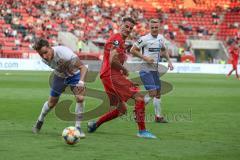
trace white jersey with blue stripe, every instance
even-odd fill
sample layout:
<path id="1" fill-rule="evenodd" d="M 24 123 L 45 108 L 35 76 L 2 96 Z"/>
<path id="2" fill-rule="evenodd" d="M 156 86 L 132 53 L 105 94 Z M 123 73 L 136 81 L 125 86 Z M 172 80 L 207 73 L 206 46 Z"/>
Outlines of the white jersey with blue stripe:
<path id="1" fill-rule="evenodd" d="M 80 72 L 78 68 L 75 65 L 75 63 L 78 57 L 72 50 L 64 46 L 55 46 L 51 48 L 54 50 L 54 54 L 53 59 L 49 62 L 48 62 L 43 59 L 43 62 L 53 69 L 55 74 L 60 77 L 66 78 L 70 76 L 74 75 Z"/>
<path id="2" fill-rule="evenodd" d="M 155 63 L 157 63 L 157 61 L 160 61 L 160 52 L 161 48 L 166 48 L 166 40 L 163 36 L 163 35 L 158 34 L 158 36 L 157 37 L 153 37 L 150 32 L 149 34 L 146 35 L 141 37 L 140 38 L 135 44 L 136 47 L 140 49 L 142 54 L 149 57 L 153 58 Z M 143 70 L 157 70 L 153 66 L 146 63 L 142 63 L 141 68 Z"/>

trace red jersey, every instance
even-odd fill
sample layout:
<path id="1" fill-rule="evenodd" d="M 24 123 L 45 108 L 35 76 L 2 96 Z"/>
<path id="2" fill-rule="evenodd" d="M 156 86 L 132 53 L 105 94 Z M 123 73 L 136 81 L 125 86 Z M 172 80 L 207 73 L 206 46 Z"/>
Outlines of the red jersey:
<path id="1" fill-rule="evenodd" d="M 111 67 L 110 60 L 110 51 L 114 48 L 116 49 L 119 54 L 119 59 L 121 64 L 123 65 L 127 58 L 127 56 L 125 50 L 125 41 L 120 34 L 121 33 L 116 33 L 118 34 L 113 34 L 107 41 L 104 48 L 104 55 L 102 65 L 100 72 L 100 78 L 105 77 L 110 77 L 111 75 L 122 74 L 120 70 L 120 69 L 115 68 Z"/>
<path id="2" fill-rule="evenodd" d="M 239 56 L 239 52 L 238 54 L 239 50 L 237 48 L 231 47 L 229 51 L 232 57 L 233 61 L 238 61 Z"/>

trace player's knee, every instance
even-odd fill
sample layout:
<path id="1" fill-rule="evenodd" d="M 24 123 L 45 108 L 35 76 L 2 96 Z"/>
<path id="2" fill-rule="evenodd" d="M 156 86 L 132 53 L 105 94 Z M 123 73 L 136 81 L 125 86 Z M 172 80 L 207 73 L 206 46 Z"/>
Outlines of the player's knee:
<path id="1" fill-rule="evenodd" d="M 50 108 L 54 108 L 58 102 L 59 98 L 60 97 L 54 97 L 50 96 L 48 101 L 48 105 Z"/>
<path id="2" fill-rule="evenodd" d="M 135 110 L 140 111 L 144 111 L 145 110 L 145 106 L 144 97 L 143 99 L 140 95 L 140 97 L 135 99 Z"/>
<path id="3" fill-rule="evenodd" d="M 160 96 L 155 96 L 155 98 L 160 99 L 162 97 Z"/>
<path id="4" fill-rule="evenodd" d="M 137 101 L 144 101 L 144 95 L 143 95 L 139 93 L 137 93 L 134 98 L 136 102 Z"/>
<path id="5" fill-rule="evenodd" d="M 84 96 L 79 95 L 77 96 L 76 97 L 76 102 L 78 103 L 82 103 L 84 100 Z"/>
<path id="6" fill-rule="evenodd" d="M 161 94 L 158 94 L 154 96 L 155 98 L 160 99 L 161 98 Z"/>
<path id="7" fill-rule="evenodd" d="M 135 107 L 134 111 L 135 115 L 135 121 L 138 122 L 144 122 L 144 121 L 143 118 L 144 120 L 145 110 L 145 104 L 144 106 L 145 102 L 143 101 L 136 101 L 135 103 Z"/>
<path id="8" fill-rule="evenodd" d="M 49 108 L 54 108 L 56 106 L 57 102 L 55 101 L 48 101 L 48 104 Z"/>
<path id="9" fill-rule="evenodd" d="M 151 97 L 155 97 L 159 94 L 158 90 L 150 90 L 149 93 L 150 98 Z"/>
<path id="10" fill-rule="evenodd" d="M 127 108 L 124 104 L 122 105 L 118 108 L 120 115 L 122 115 L 126 114 L 127 110 Z"/>
<path id="11" fill-rule="evenodd" d="M 158 94 L 155 92 L 149 92 L 149 96 L 152 97 L 154 97 Z"/>

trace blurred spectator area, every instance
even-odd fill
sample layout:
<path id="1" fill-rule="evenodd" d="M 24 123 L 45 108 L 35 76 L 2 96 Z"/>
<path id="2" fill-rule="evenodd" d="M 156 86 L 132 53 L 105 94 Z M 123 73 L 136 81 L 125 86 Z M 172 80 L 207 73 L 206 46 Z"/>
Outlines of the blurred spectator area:
<path id="1" fill-rule="evenodd" d="M 116 1 L 106 0 L 51 0 L 47 1 L 41 0 L 20 0 L 16 1 L 12 0 L 0 0 L 0 7 L 1 11 L 0 22 L 0 50 L 1 48 L 0 57 L 15 58 L 29 58 L 29 54 L 36 52 L 31 48 L 36 37 L 42 37 L 47 38 L 51 44 L 56 45 L 60 43 L 58 40 L 58 32 L 70 32 L 76 36 L 79 40 L 78 47 L 79 54 L 84 53 L 92 53 L 91 48 L 100 48 L 100 50 L 94 52 L 101 52 L 102 46 L 101 41 L 104 42 L 112 33 L 116 33 L 119 28 L 119 23 L 124 16 L 130 16 L 136 19 L 138 22 L 129 40 L 133 41 L 137 40 L 140 36 L 148 32 L 148 20 L 151 18 L 159 18 L 161 21 L 162 29 L 161 31 L 169 41 L 179 47 L 183 46 L 187 39 L 202 39 L 204 40 L 213 39 L 225 41 L 231 38 L 240 36 L 240 2 L 233 0 L 142 0 L 120 0 Z"/>

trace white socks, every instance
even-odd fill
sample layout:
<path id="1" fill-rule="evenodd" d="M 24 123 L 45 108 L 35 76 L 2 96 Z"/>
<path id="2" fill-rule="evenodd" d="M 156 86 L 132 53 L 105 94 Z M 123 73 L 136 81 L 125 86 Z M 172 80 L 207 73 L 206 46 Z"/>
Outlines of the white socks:
<path id="1" fill-rule="evenodd" d="M 75 113 L 77 114 L 82 113 L 83 113 L 84 102 L 80 103 L 76 103 Z M 76 120 L 75 127 L 79 127 L 80 129 L 81 125 L 81 121 L 82 117 L 78 117 L 77 115 Z"/>
<path id="2" fill-rule="evenodd" d="M 48 101 L 46 101 L 43 106 L 42 109 L 42 110 L 39 116 L 38 120 L 43 122 L 45 117 L 47 114 L 51 109 L 48 105 Z"/>
<path id="3" fill-rule="evenodd" d="M 160 117 L 161 111 L 161 99 L 155 98 L 154 96 L 153 102 L 155 113 L 156 116 L 159 117 Z"/>
<path id="4" fill-rule="evenodd" d="M 38 120 L 43 122 L 45 118 L 45 117 L 51 109 L 48 105 L 48 101 L 46 101 L 43 106 L 42 109 L 42 110 L 39 116 Z M 84 105 L 83 103 L 76 103 L 76 107 L 75 110 L 76 114 L 83 113 L 83 109 Z M 75 126 L 77 127 L 81 127 L 81 121 L 82 117 L 76 117 L 76 121 Z"/>
<path id="5" fill-rule="evenodd" d="M 148 104 L 151 99 L 152 98 L 148 95 L 150 94 L 146 94 L 144 97 L 145 106 L 147 104 Z"/>
<path id="6" fill-rule="evenodd" d="M 153 102 L 155 114 L 157 117 L 160 117 L 161 113 L 161 99 L 159 99 L 155 97 L 153 98 Z M 151 99 L 152 98 L 148 95 L 150 94 L 146 94 L 144 97 L 145 106 L 147 104 L 148 104 Z"/>

